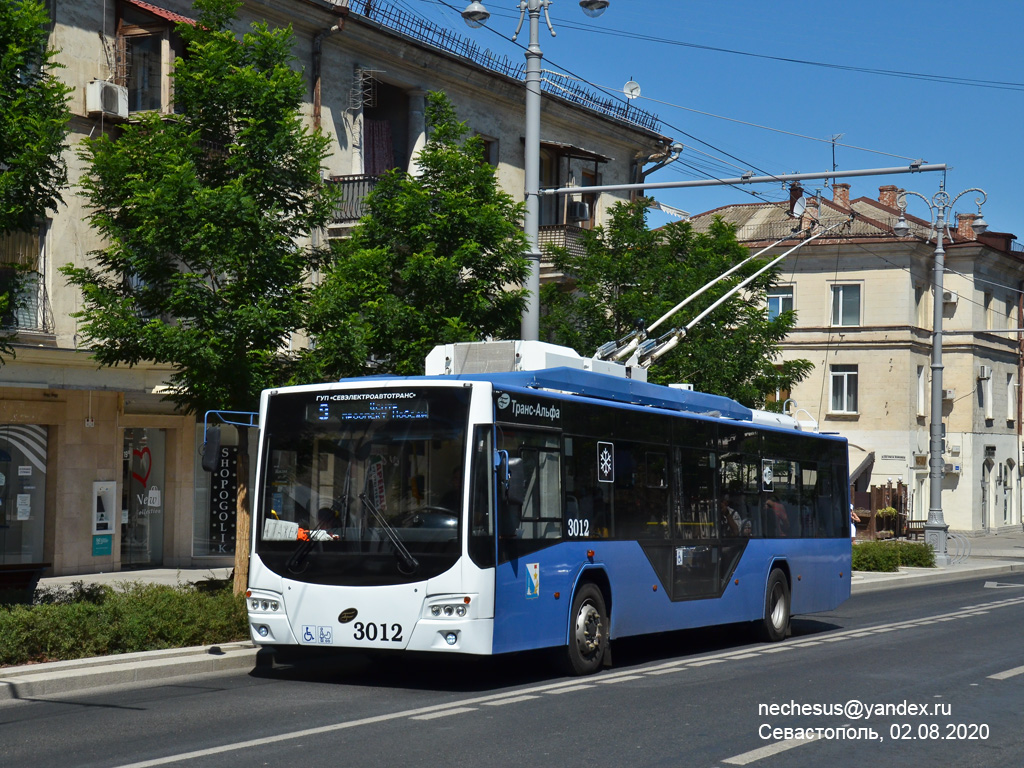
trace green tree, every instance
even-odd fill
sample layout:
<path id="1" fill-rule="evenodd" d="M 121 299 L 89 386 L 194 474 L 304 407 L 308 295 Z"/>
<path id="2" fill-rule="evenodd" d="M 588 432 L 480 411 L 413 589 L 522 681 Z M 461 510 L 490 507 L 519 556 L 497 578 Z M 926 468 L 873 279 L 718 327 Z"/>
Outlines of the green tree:
<path id="1" fill-rule="evenodd" d="M 316 342 L 304 360 L 303 377 L 321 379 L 376 373 L 422 374 L 425 355 L 436 344 L 516 335 L 526 292 L 520 286 L 526 275 L 525 239 L 519 227 L 523 208 L 498 187 L 493 168 L 484 161 L 483 141 L 475 136 L 462 140 L 467 131 L 444 94 L 432 93 L 427 95 L 426 122 L 431 133 L 417 160 L 419 172 L 415 177 L 397 169 L 384 174 L 366 201 L 369 212 L 346 241 L 335 242 L 334 257 L 314 295 L 308 328 Z"/>
<path id="2" fill-rule="evenodd" d="M 563 249 L 553 250 L 555 267 L 571 277 L 567 284 L 548 284 L 542 288 L 542 333 L 551 341 L 574 348 L 582 354 L 592 354 L 601 344 L 625 336 L 640 323 L 647 327 L 699 288 L 750 255 L 736 239 L 733 227 L 717 219 L 706 233 L 696 233 L 688 222 L 675 222 L 655 231 L 648 228 L 646 200 L 615 205 L 608 226 L 584 234 L 584 255 L 576 257 Z M 727 396 L 749 406 L 763 407 L 767 396 L 779 389 L 787 389 L 808 376 L 813 364 L 806 360 L 780 361 L 779 345 L 796 322 L 794 312 L 786 312 L 769 320 L 761 296 L 778 278 L 778 270 L 769 270 L 754 280 L 745 290 L 720 306 L 688 332 L 680 345 L 650 366 L 649 380 L 657 383 L 686 382 L 701 391 Z M 754 260 L 686 306 L 652 333 L 654 337 L 685 324 L 765 263 Z"/>
<path id="3" fill-rule="evenodd" d="M 70 114 L 66 98 L 72 89 L 62 83 L 53 72 L 61 66 L 54 62 L 55 51 L 48 47 L 50 17 L 41 0 L 6 0 L 0 3 L 0 263 L 4 276 L 0 280 L 0 319 L 15 310 L 19 301 L 17 276 L 35 265 L 12 261 L 3 245 L 6 234 L 33 230 L 49 211 L 56 211 L 68 178 L 64 156 Z M 13 354 L 10 335 L 0 335 L 0 354 Z"/>
<path id="4" fill-rule="evenodd" d="M 107 246 L 91 254 L 95 264 L 83 267 L 65 266 L 62 271 L 84 294 L 81 331 L 102 366 L 151 362 L 173 364 L 169 397 L 184 412 L 200 414 L 209 409 L 253 412 L 258 406 L 260 390 L 285 382 L 294 361 L 284 352 L 291 334 L 302 327 L 309 277 L 317 256 L 297 243 L 313 229 L 326 225 L 335 201 L 320 175 L 329 140 L 302 126 L 303 78 L 292 66 L 292 31 L 255 23 L 240 39 L 228 27 L 239 4 L 234 0 L 195 0 L 199 23 L 177 27 L 188 49 L 174 70 L 175 115 L 141 114 L 116 137 L 103 136 L 84 142 L 81 155 L 87 166 L 82 183 L 93 226 L 103 235 Z M 236 587 L 246 584 L 249 524 L 247 489 L 248 463 L 244 435 L 239 450 Z"/>

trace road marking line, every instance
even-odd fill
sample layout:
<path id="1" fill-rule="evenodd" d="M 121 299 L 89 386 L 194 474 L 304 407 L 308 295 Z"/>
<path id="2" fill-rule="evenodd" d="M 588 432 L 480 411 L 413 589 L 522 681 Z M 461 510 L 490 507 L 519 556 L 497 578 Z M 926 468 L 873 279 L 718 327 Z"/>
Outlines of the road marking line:
<path id="1" fill-rule="evenodd" d="M 549 690 L 544 692 L 555 696 L 556 695 L 590 689 L 595 687 L 594 685 L 586 684 L 579 684 L 572 686 Z"/>
<path id="2" fill-rule="evenodd" d="M 415 716 L 410 719 L 416 720 L 432 720 L 453 715 L 463 714 L 469 712 L 477 711 L 477 708 L 473 707 L 459 707 L 438 712 Z"/>
<path id="3" fill-rule="evenodd" d="M 605 685 L 614 684 L 621 682 L 642 679 L 642 675 L 635 674 L 633 675 L 626 675 L 615 678 L 600 679 L 596 679 L 596 683 Z"/>
<path id="4" fill-rule="evenodd" d="M 690 665 L 695 667 L 704 666 L 721 663 L 727 660 L 726 659 L 718 658 L 713 658 L 700 661 L 691 662 Z"/>
<path id="5" fill-rule="evenodd" d="M 760 656 L 760 652 L 755 653 L 746 653 L 734 655 L 729 657 L 729 660 L 733 660 L 753 658 Z"/>
<path id="6" fill-rule="evenodd" d="M 807 739 L 793 739 L 777 742 L 721 761 L 731 765 L 746 765 L 762 759 L 785 751 L 814 742 L 821 738 L 820 736 L 814 736 Z"/>
<path id="7" fill-rule="evenodd" d="M 520 703 L 522 702 L 536 699 L 541 697 L 531 695 L 524 695 L 522 696 L 514 697 L 496 701 L 483 702 L 485 706 L 502 706 L 508 704 Z"/>
<path id="8" fill-rule="evenodd" d="M 1019 675 L 1024 674 L 1024 666 L 1022 666 L 988 676 L 989 679 L 1002 680 L 1010 678 Z"/>
<path id="9" fill-rule="evenodd" d="M 653 670 L 643 673 L 650 676 L 670 674 L 676 672 L 683 671 L 686 667 L 676 667 L 674 668 Z"/>

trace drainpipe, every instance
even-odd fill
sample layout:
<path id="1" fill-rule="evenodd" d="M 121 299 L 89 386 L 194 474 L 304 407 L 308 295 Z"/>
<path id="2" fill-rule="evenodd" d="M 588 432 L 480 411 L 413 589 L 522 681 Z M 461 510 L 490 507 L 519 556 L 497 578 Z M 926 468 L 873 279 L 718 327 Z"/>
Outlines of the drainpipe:
<path id="1" fill-rule="evenodd" d="M 315 131 L 321 128 L 321 111 L 322 47 L 324 38 L 343 30 L 349 13 L 348 0 L 343 0 L 337 9 L 339 14 L 337 22 L 334 26 L 316 33 L 313 39 L 312 52 L 313 100 L 313 122 Z"/>

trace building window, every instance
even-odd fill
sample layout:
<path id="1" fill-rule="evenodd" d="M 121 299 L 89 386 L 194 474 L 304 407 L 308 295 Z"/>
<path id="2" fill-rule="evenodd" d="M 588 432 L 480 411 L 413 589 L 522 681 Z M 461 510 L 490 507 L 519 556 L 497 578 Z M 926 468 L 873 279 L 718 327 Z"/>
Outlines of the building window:
<path id="1" fill-rule="evenodd" d="M 129 112 L 144 111 L 157 111 L 167 113 L 173 111 L 173 102 L 171 74 L 175 58 L 183 56 L 184 44 L 174 30 L 174 21 L 124 3 L 122 7 L 117 30 L 117 63 L 116 82 L 127 87 Z"/>
<path id="2" fill-rule="evenodd" d="M 32 230 L 8 233 L 0 236 L 0 295 L 6 296 L 6 304 L 0 317 L 0 328 L 21 331 L 53 332 L 53 323 L 46 292 L 44 275 L 45 259 L 45 224 Z"/>
<path id="3" fill-rule="evenodd" d="M 778 286 L 773 288 L 768 289 L 767 296 L 768 319 L 773 320 L 783 313 L 794 310 L 793 291 L 793 286 Z"/>
<path id="4" fill-rule="evenodd" d="M 858 365 L 831 365 L 830 371 L 831 413 L 858 413 Z"/>
<path id="5" fill-rule="evenodd" d="M 860 325 L 861 286 L 857 284 L 841 284 L 832 286 L 832 314 L 831 325 L 836 326 L 855 326 Z"/>
<path id="6" fill-rule="evenodd" d="M 993 305 L 993 295 L 990 293 L 985 293 L 983 297 L 983 308 L 985 319 L 985 328 L 990 330 L 995 328 Z"/>

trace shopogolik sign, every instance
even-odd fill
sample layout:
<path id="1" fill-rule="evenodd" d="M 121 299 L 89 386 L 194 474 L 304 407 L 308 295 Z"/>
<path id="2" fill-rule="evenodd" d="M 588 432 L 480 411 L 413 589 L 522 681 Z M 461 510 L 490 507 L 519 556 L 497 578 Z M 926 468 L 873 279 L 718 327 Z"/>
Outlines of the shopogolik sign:
<path id="1" fill-rule="evenodd" d="M 211 475 L 210 508 L 210 540 L 209 555 L 234 554 L 236 537 L 237 466 L 238 447 L 222 445 L 216 469 Z"/>

